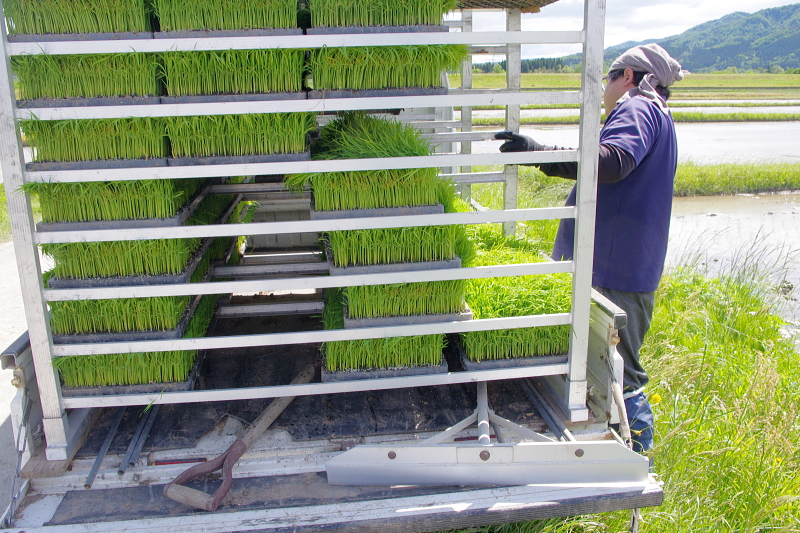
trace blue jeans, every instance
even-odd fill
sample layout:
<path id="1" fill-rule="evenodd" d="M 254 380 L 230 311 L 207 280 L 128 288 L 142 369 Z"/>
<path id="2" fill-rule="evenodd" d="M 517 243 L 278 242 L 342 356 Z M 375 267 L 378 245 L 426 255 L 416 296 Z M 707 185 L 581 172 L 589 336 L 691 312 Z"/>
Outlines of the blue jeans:
<path id="1" fill-rule="evenodd" d="M 650 449 L 653 447 L 654 435 L 653 427 L 654 423 L 654 419 L 651 407 L 644 393 L 640 393 L 625 400 L 625 405 L 632 436 L 633 452 L 641 453 Z"/>

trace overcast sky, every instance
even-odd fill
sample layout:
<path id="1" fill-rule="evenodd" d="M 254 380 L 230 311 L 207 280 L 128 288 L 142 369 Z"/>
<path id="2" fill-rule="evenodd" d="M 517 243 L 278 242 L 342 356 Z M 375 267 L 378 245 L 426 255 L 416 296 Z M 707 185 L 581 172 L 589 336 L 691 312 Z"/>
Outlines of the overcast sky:
<path id="1" fill-rule="evenodd" d="M 605 48 L 628 41 L 641 41 L 647 39 L 657 39 L 679 34 L 692 27 L 719 18 L 736 11 L 751 13 L 768 8 L 794 4 L 796 0 L 678 0 L 607 0 Z M 555 30 L 578 30 L 582 28 L 583 0 L 560 0 L 545 7 L 537 14 L 523 14 L 522 29 L 526 31 Z M 523 58 L 540 57 L 558 57 L 581 51 L 578 45 L 525 45 L 523 49 Z M 477 11 L 474 15 L 474 31 L 505 30 L 505 17 L 503 13 Z M 490 60 L 490 56 L 480 56 L 475 58 L 476 63 L 485 60 Z"/>

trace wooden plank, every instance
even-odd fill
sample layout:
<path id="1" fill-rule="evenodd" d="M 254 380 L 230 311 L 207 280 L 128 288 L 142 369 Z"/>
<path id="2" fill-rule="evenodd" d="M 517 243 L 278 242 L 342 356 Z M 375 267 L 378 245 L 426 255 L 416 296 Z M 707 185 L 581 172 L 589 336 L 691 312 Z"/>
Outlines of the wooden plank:
<path id="1" fill-rule="evenodd" d="M 84 431 L 73 447 L 66 459 L 62 460 L 48 460 L 46 457 L 46 446 L 43 442 L 35 451 L 29 460 L 22 468 L 20 472 L 21 477 L 25 479 L 55 478 L 59 477 L 67 471 L 74 457 L 87 438 L 88 431 Z M 88 424 L 88 428 L 91 429 L 97 421 L 101 413 L 101 409 L 94 409 L 90 416 L 91 418 Z"/>

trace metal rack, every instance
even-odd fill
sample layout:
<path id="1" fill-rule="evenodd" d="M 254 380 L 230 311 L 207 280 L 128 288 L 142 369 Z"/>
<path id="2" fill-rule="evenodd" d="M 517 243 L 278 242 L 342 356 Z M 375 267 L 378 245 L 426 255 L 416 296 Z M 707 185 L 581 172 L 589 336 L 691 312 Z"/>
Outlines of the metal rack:
<path id="1" fill-rule="evenodd" d="M 572 421 L 585 421 L 589 415 L 587 404 L 587 357 L 589 332 L 597 157 L 600 122 L 599 100 L 604 20 L 604 0 L 586 1 L 583 32 L 519 32 L 520 10 L 509 10 L 509 32 L 412 33 L 112 40 L 103 42 L 103 53 L 114 53 L 271 48 L 303 48 L 429 44 L 508 45 L 510 75 L 507 91 L 464 91 L 448 95 L 234 102 L 17 109 L 8 56 L 24 54 L 97 54 L 96 41 L 9 42 L 3 29 L 4 68 L 0 69 L 0 153 L 25 308 L 42 407 L 48 460 L 68 459 L 89 422 L 90 407 L 201 402 L 335 393 L 547 376 L 559 392 L 562 407 Z M 439 154 L 422 157 L 328 161 L 306 161 L 173 167 L 45 171 L 27 172 L 16 121 L 34 117 L 44 120 L 332 111 L 489 105 L 508 105 L 507 127 L 518 131 L 520 104 L 584 103 L 581 113 L 580 149 L 550 152 L 471 154 L 468 148 L 459 154 Z M 520 220 L 576 218 L 575 261 L 331 277 L 324 276 L 152 286 L 45 290 L 42 281 L 37 245 L 48 243 L 279 234 L 357 229 L 458 224 L 504 223 L 508 231 Z M 462 167 L 453 178 L 464 183 L 479 182 L 481 177 L 470 177 L 469 166 L 505 164 L 506 210 L 463 213 L 313 221 L 269 222 L 230 226 L 197 226 L 127 230 L 35 231 L 29 197 L 18 192 L 27 181 L 73 182 L 163 179 L 397 168 Z M 54 345 L 48 319 L 47 303 L 64 300 L 167 296 L 336 287 L 553 273 L 573 273 L 573 301 L 570 313 L 422 325 L 121 343 Z M 64 398 L 51 359 L 56 356 L 282 345 L 329 341 L 570 324 L 572 329 L 568 362 L 519 368 L 347 382 L 179 392 Z M 520 44 L 582 43 L 584 55 L 584 72 L 580 92 L 521 92 L 519 84 Z M 579 161 L 577 206 L 516 210 L 516 165 L 556 161 Z"/>

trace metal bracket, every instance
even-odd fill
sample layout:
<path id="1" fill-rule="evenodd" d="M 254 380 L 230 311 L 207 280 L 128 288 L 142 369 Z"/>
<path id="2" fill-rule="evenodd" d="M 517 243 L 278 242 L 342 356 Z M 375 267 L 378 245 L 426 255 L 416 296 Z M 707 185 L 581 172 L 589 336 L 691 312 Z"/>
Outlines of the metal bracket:
<path id="1" fill-rule="evenodd" d="M 496 415 L 489 409 L 486 382 L 478 382 L 478 403 L 476 411 L 470 416 L 444 431 L 417 444 L 401 445 L 360 445 L 340 454 L 326 462 L 328 482 L 334 485 L 520 485 L 546 483 L 645 483 L 649 474 L 649 460 L 614 441 L 579 442 L 575 441 L 559 442 Z M 477 422 L 478 436 L 476 443 L 462 443 L 444 442 Z M 491 443 L 490 428 L 491 424 L 518 434 L 523 442 L 505 443 L 503 435 L 495 433 L 498 443 Z"/>

